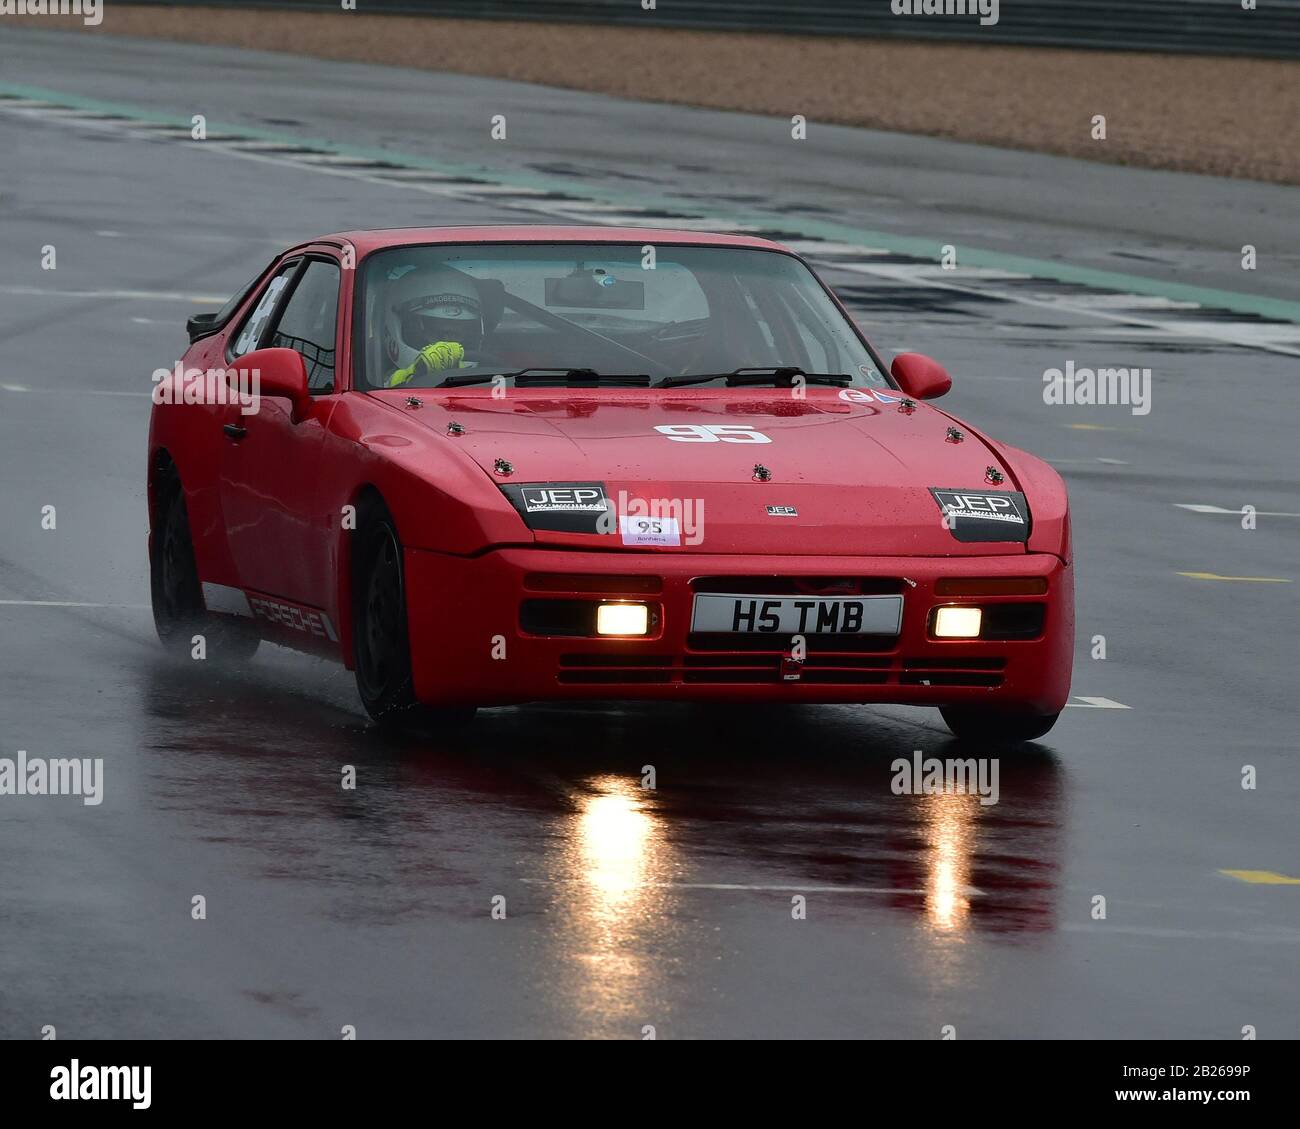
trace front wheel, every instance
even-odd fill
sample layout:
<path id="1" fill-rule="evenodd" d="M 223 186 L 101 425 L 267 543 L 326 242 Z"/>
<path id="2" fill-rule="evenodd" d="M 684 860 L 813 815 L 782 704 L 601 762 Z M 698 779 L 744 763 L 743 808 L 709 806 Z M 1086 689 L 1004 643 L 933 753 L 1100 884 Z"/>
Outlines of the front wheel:
<path id="1" fill-rule="evenodd" d="M 1032 741 L 1049 732 L 1060 716 L 1059 712 L 1045 715 L 1031 714 L 1002 713 L 986 709 L 959 707 L 943 707 L 940 711 L 945 723 L 959 740 L 993 743 L 1018 743 Z"/>
<path id="2" fill-rule="evenodd" d="M 463 724 L 473 717 L 474 708 L 432 710 L 417 703 L 410 654 L 402 546 L 392 517 L 380 506 L 374 506 L 359 525 L 353 560 L 353 643 L 356 684 L 365 709 L 372 719 L 387 726 Z"/>

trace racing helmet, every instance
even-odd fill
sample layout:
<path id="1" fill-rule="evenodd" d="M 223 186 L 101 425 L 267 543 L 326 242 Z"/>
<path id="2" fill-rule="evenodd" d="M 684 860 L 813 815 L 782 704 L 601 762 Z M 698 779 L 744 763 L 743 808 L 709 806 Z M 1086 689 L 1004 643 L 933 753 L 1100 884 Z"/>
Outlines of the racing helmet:
<path id="1" fill-rule="evenodd" d="M 412 269 L 389 284 L 386 301 L 384 346 L 388 361 L 395 366 L 404 367 L 412 363 L 421 349 L 434 342 L 451 341 L 460 343 L 468 354 L 480 350 L 485 332 L 483 304 L 476 283 L 469 275 L 445 266 Z"/>

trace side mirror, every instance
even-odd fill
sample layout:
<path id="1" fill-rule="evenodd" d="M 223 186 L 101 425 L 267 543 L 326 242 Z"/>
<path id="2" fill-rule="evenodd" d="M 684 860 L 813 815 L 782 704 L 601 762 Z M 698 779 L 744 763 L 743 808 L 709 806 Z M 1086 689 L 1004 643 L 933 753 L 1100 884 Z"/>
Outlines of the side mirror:
<path id="1" fill-rule="evenodd" d="M 904 392 L 914 399 L 934 399 L 942 396 L 951 389 L 952 381 L 945 368 L 931 357 L 917 353 L 902 353 L 895 357 L 891 366 L 891 374 Z"/>
<path id="2" fill-rule="evenodd" d="M 291 419 L 295 423 L 300 420 L 311 402 L 304 360 L 296 350 L 285 348 L 268 348 L 250 352 L 237 359 L 231 372 L 232 378 L 257 395 L 288 398 L 292 404 Z"/>

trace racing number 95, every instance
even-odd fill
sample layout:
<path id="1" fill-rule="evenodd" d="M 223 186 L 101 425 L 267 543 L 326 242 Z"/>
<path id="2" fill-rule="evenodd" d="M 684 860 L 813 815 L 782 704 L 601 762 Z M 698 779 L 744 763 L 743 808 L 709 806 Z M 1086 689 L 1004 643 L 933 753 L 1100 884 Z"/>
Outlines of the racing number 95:
<path id="1" fill-rule="evenodd" d="M 673 424 L 671 425 L 656 425 L 655 430 L 674 441 L 685 442 L 717 442 L 766 444 L 771 442 L 770 437 L 748 425 L 723 425 Z"/>

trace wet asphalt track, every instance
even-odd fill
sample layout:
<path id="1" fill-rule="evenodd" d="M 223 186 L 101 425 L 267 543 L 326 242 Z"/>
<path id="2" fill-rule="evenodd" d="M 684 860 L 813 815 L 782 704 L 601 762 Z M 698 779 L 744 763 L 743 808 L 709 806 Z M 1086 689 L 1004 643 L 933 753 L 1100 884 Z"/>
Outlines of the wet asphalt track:
<path id="1" fill-rule="evenodd" d="M 200 146 L 0 112 L 0 756 L 104 757 L 105 803 L 0 796 L 0 1036 L 34 1038 L 49 1023 L 64 1037 L 334 1037 L 348 1023 L 362 1036 L 642 1036 L 852 1036 L 936 1038 L 947 1023 L 961 1036 L 1237 1038 L 1248 1023 L 1264 1038 L 1299 1036 L 1300 885 L 1247 883 L 1222 869 L 1300 876 L 1296 691 L 1300 516 L 1264 518 L 1248 533 L 1234 516 L 1186 511 L 1177 502 L 1297 514 L 1296 356 L 1044 308 L 830 272 L 883 352 L 922 347 L 953 369 L 952 408 L 996 435 L 1056 461 L 1074 504 L 1080 617 L 1074 692 L 1131 708 L 1070 708 L 1042 745 L 1001 761 L 1001 801 L 891 795 L 889 761 L 913 751 L 953 754 L 937 712 L 899 708 L 542 707 L 489 711 L 457 737 L 387 738 L 368 726 L 342 669 L 269 646 L 246 671 L 223 677 L 168 665 L 154 641 L 148 610 L 143 477 L 149 372 L 177 356 L 194 295 L 224 296 L 288 241 L 349 226 L 539 219 L 538 210 L 451 199 L 206 151 Z M 987 238 L 1045 258 L 1100 237 L 1156 255 L 1155 275 L 1296 299 L 1297 192 L 1189 178 L 1145 231 L 1124 199 L 1157 175 L 1009 154 L 1030 178 L 1025 195 L 1071 197 L 1088 178 L 1104 177 L 1110 199 L 1088 198 L 1088 221 L 985 215 Z M 190 114 L 176 83 L 201 50 L 153 46 L 153 93 L 136 82 L 130 44 L 88 53 L 85 39 L 10 33 L 0 36 L 4 78 Z M 1040 374 L 1067 361 L 1152 367 L 1154 411 L 1045 407 Z M 256 112 L 312 137 L 346 125 L 255 104 L 269 77 L 323 66 L 223 51 L 203 81 L 225 121 Z M 1248 288 L 1218 258 L 1243 238 L 1200 222 L 1223 199 L 1241 201 L 1272 234 L 1271 266 Z M 620 115 L 683 124 L 672 143 L 709 166 L 708 129 L 754 130 L 755 119 L 590 100 L 616 132 Z M 352 109 L 397 103 L 420 78 L 349 66 L 366 77 Z M 923 173 L 930 211 L 961 205 L 964 180 Z M 382 140 L 401 150 L 442 156 L 437 137 L 394 123 Z M 901 139 L 936 165 L 962 151 L 987 168 L 988 151 Z M 455 159 L 519 161 L 485 141 L 474 155 L 459 134 L 446 142 Z M 794 203 L 777 171 L 755 177 L 756 196 Z M 638 175 L 635 152 L 606 160 L 599 177 Z M 358 766 L 358 791 L 339 790 L 342 765 Z M 1180 571 L 1289 581 L 1205 581 Z M 1242 764 L 1258 767 L 1259 789 L 1240 789 Z M 39 269 L 42 245 L 57 246 L 57 271 Z M 190 920 L 192 895 L 207 897 L 208 920 Z M 795 893 L 808 897 L 807 921 L 790 919 Z M 657 768 L 657 791 L 638 787 L 645 764 Z M 489 919 L 493 896 L 507 898 L 507 920 Z M 1096 894 L 1108 898 L 1107 921 L 1089 917 Z M 1088 657 L 1096 634 L 1106 635 L 1107 660 Z M 57 506 L 57 529 L 40 529 L 44 505 Z M 557 153 L 575 132 L 553 119 Z"/>

